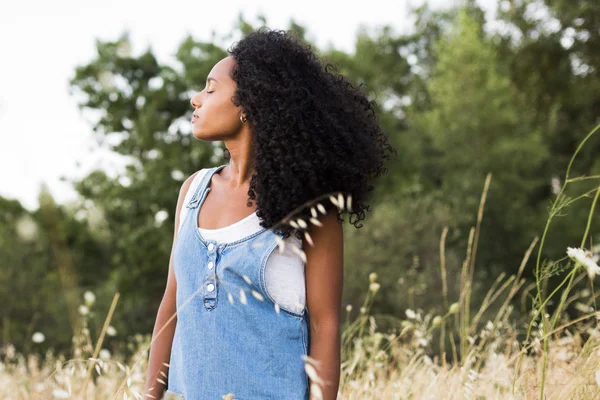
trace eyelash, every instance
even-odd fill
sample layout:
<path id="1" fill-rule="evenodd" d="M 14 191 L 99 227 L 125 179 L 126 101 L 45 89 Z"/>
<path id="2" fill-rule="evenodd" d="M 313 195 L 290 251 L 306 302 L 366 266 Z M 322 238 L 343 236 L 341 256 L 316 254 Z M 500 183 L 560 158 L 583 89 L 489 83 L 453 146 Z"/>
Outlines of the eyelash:
<path id="1" fill-rule="evenodd" d="M 205 93 L 209 94 L 215 92 L 213 91 L 208 91 Z"/>

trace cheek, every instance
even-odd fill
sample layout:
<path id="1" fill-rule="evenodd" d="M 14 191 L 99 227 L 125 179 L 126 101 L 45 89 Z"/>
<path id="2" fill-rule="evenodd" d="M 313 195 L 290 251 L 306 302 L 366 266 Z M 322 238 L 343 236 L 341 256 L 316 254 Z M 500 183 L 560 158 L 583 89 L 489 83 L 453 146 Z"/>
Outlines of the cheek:
<path id="1" fill-rule="evenodd" d="M 216 97 L 205 101 L 202 110 L 202 125 L 209 126 L 214 129 L 226 131 L 236 130 L 241 122 L 238 115 L 238 110 L 228 98 L 222 99 L 223 98 L 217 99 Z"/>
<path id="2" fill-rule="evenodd" d="M 210 118 L 223 123 L 231 122 L 235 122 L 238 113 L 238 109 L 233 104 L 228 97 L 222 97 L 220 98 L 215 98 L 213 102 L 211 102 L 210 107 Z M 209 111 L 208 107 L 205 111 Z"/>

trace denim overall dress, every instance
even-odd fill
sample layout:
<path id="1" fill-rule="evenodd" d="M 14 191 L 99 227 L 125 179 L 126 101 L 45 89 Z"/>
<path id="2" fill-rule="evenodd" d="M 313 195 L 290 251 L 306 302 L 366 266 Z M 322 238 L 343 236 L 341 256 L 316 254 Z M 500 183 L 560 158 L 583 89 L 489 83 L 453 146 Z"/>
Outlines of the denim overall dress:
<path id="1" fill-rule="evenodd" d="M 300 313 L 278 306 L 267 291 L 265 280 L 265 267 L 269 256 L 277 247 L 276 235 L 283 236 L 269 229 L 262 228 L 248 236 L 229 243 L 221 243 L 203 238 L 197 227 L 199 211 L 209 191 L 212 176 L 226 165 L 209 168 L 187 205 L 189 209 L 173 248 L 173 263 L 177 284 L 176 300 L 177 320 L 170 357 L 166 398 L 193 400 L 222 400 L 226 394 L 231 395 L 225 399 L 240 400 L 274 399 L 305 400 L 309 398 L 308 377 L 304 369 L 304 361 L 301 356 L 306 355 L 309 347 L 309 323 L 307 307 Z"/>

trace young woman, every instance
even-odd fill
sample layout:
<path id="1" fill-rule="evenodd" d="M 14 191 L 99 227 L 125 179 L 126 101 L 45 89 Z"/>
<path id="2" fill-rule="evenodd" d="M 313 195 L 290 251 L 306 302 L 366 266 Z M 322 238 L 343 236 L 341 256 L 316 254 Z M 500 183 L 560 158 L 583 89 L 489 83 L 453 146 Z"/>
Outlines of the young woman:
<path id="1" fill-rule="evenodd" d="M 201 141 L 224 141 L 228 164 L 198 170 L 182 184 L 176 210 L 174 239 L 165 293 L 158 312 L 149 359 L 146 391 L 148 398 L 161 398 L 166 389 L 166 398 L 203 399 L 280 399 L 337 398 L 340 368 L 340 321 L 343 280 L 343 242 L 341 213 L 346 211 L 355 226 L 364 218 L 372 180 L 386 170 L 382 162 L 394 151 L 378 126 L 374 106 L 361 91 L 341 75 L 329 72 L 332 66 L 321 61 L 306 44 L 285 31 L 262 28 L 236 43 L 229 56 L 216 63 L 207 77 L 206 87 L 191 99 L 193 135 Z"/>

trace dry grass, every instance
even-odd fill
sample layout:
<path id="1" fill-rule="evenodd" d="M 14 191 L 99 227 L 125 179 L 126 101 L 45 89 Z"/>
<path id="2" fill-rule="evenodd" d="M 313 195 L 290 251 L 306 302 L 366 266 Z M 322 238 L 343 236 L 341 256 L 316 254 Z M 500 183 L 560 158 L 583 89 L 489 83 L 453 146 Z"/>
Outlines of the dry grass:
<path id="1" fill-rule="evenodd" d="M 348 315 L 342 330 L 342 362 L 338 399 L 558 399 L 600 399 L 600 313 L 596 312 L 593 282 L 600 247 L 579 252 L 581 259 L 574 259 L 562 283 L 550 294 L 544 293 L 547 280 L 562 260 L 542 267 L 541 256 L 545 237 L 553 217 L 574 201 L 595 193 L 581 247 L 586 243 L 595 206 L 600 197 L 600 186 L 573 199 L 562 195 L 567 185 L 600 177 L 569 177 L 571 164 L 584 143 L 599 129 L 600 124 L 580 144 L 569 165 L 561 193 L 557 196 L 538 247 L 535 282 L 527 284 L 521 275 L 538 242 L 536 237 L 531 243 L 516 275 L 500 274 L 472 316 L 471 294 L 479 230 L 491 176 L 486 179 L 475 226 L 471 230 L 460 277 L 460 297 L 451 303 L 448 297 L 445 258 L 445 229 L 440 240 L 442 291 L 447 312 L 441 316 L 419 310 L 406 310 L 406 318 L 387 315 L 372 315 L 370 311 L 373 300 L 381 288 L 375 272 L 370 275 L 364 302 L 357 317 L 350 319 L 351 306 L 346 307 Z M 151 337 L 137 334 L 133 343 L 134 356 L 126 361 L 102 348 L 103 335 L 111 333 L 110 320 L 118 299 L 117 294 L 109 311 L 97 344 L 93 344 L 87 327 L 86 308 L 79 310 L 83 317 L 73 338 L 74 358 L 67 361 L 62 355 L 46 354 L 43 364 L 35 354 L 25 358 L 8 345 L 4 349 L 5 358 L 0 364 L 0 397 L 4 399 L 142 399 Z M 528 321 L 523 322 L 513 315 L 513 303 L 518 297 L 534 300 Z M 306 370 L 314 386 L 311 393 L 318 398 L 318 361 L 305 357 Z M 351 209 L 351 197 L 328 195 L 330 201 L 340 209 Z M 377 322 L 385 318 L 394 320 L 400 328 L 387 332 L 378 331 Z M 591 290 L 584 289 L 570 295 L 571 289 L 579 280 L 590 277 Z M 306 221 L 286 217 L 283 221 L 301 230 L 307 227 Z M 571 306 L 580 312 L 580 317 L 569 322 L 565 310 Z M 553 316 L 546 313 L 546 305 L 559 297 Z M 497 315 L 492 320 L 482 320 L 485 311 L 493 308 Z M 312 206 L 310 222 L 319 226 L 317 210 Z M 240 288 L 239 302 L 245 305 L 250 298 Z M 432 355 L 432 345 L 438 341 L 442 354 Z M 259 293 L 250 292 L 259 302 L 264 300 Z M 35 333 L 34 340 L 43 341 L 43 334 Z M 229 292 L 228 300 L 233 303 L 233 295 Z M 316 208 L 321 211 L 324 207 L 317 203 Z M 526 332 L 524 342 L 518 339 Z M 223 399 L 233 398 L 224 394 Z"/>
<path id="2" fill-rule="evenodd" d="M 343 361 L 338 399 L 534 399 L 539 396 L 542 347 L 539 330 L 534 331 L 532 343 L 522 361 L 517 375 L 517 367 L 521 346 L 516 340 L 517 330 L 523 331 L 524 327 L 516 328 L 510 318 L 512 309 L 509 305 L 494 321 L 487 321 L 479 331 L 468 336 L 466 357 L 447 363 L 436 356 L 432 359 L 427 352 L 434 340 L 438 339 L 442 324 L 459 320 L 460 310 L 455 306 L 441 319 L 419 311 L 407 310 L 407 317 L 400 321 L 403 328 L 398 332 L 379 333 L 376 322 L 379 317 L 369 313 L 370 306 L 379 289 L 373 273 L 362 311 L 356 319 L 347 322 L 343 331 Z M 133 345 L 136 350 L 132 359 L 127 362 L 117 355 L 111 355 L 105 348 L 100 351 L 92 345 L 84 317 L 83 325 L 73 339 L 76 357 L 70 360 L 48 353 L 44 364 L 40 363 L 39 356 L 31 355 L 26 359 L 7 346 L 7 356 L 0 366 L 0 397 L 4 399 L 56 399 L 65 398 L 112 399 L 119 392 L 118 399 L 142 399 L 150 336 L 136 335 Z M 596 375 L 600 365 L 599 330 L 592 324 L 585 325 L 585 319 L 581 325 L 574 325 L 551 337 L 548 354 L 548 374 L 545 386 L 545 394 L 548 399 L 594 399 L 600 396 Z M 91 370 L 91 377 L 85 389 L 87 378 Z M 590 337 L 586 343 L 582 336 Z M 93 357 L 96 351 L 100 356 Z"/>

